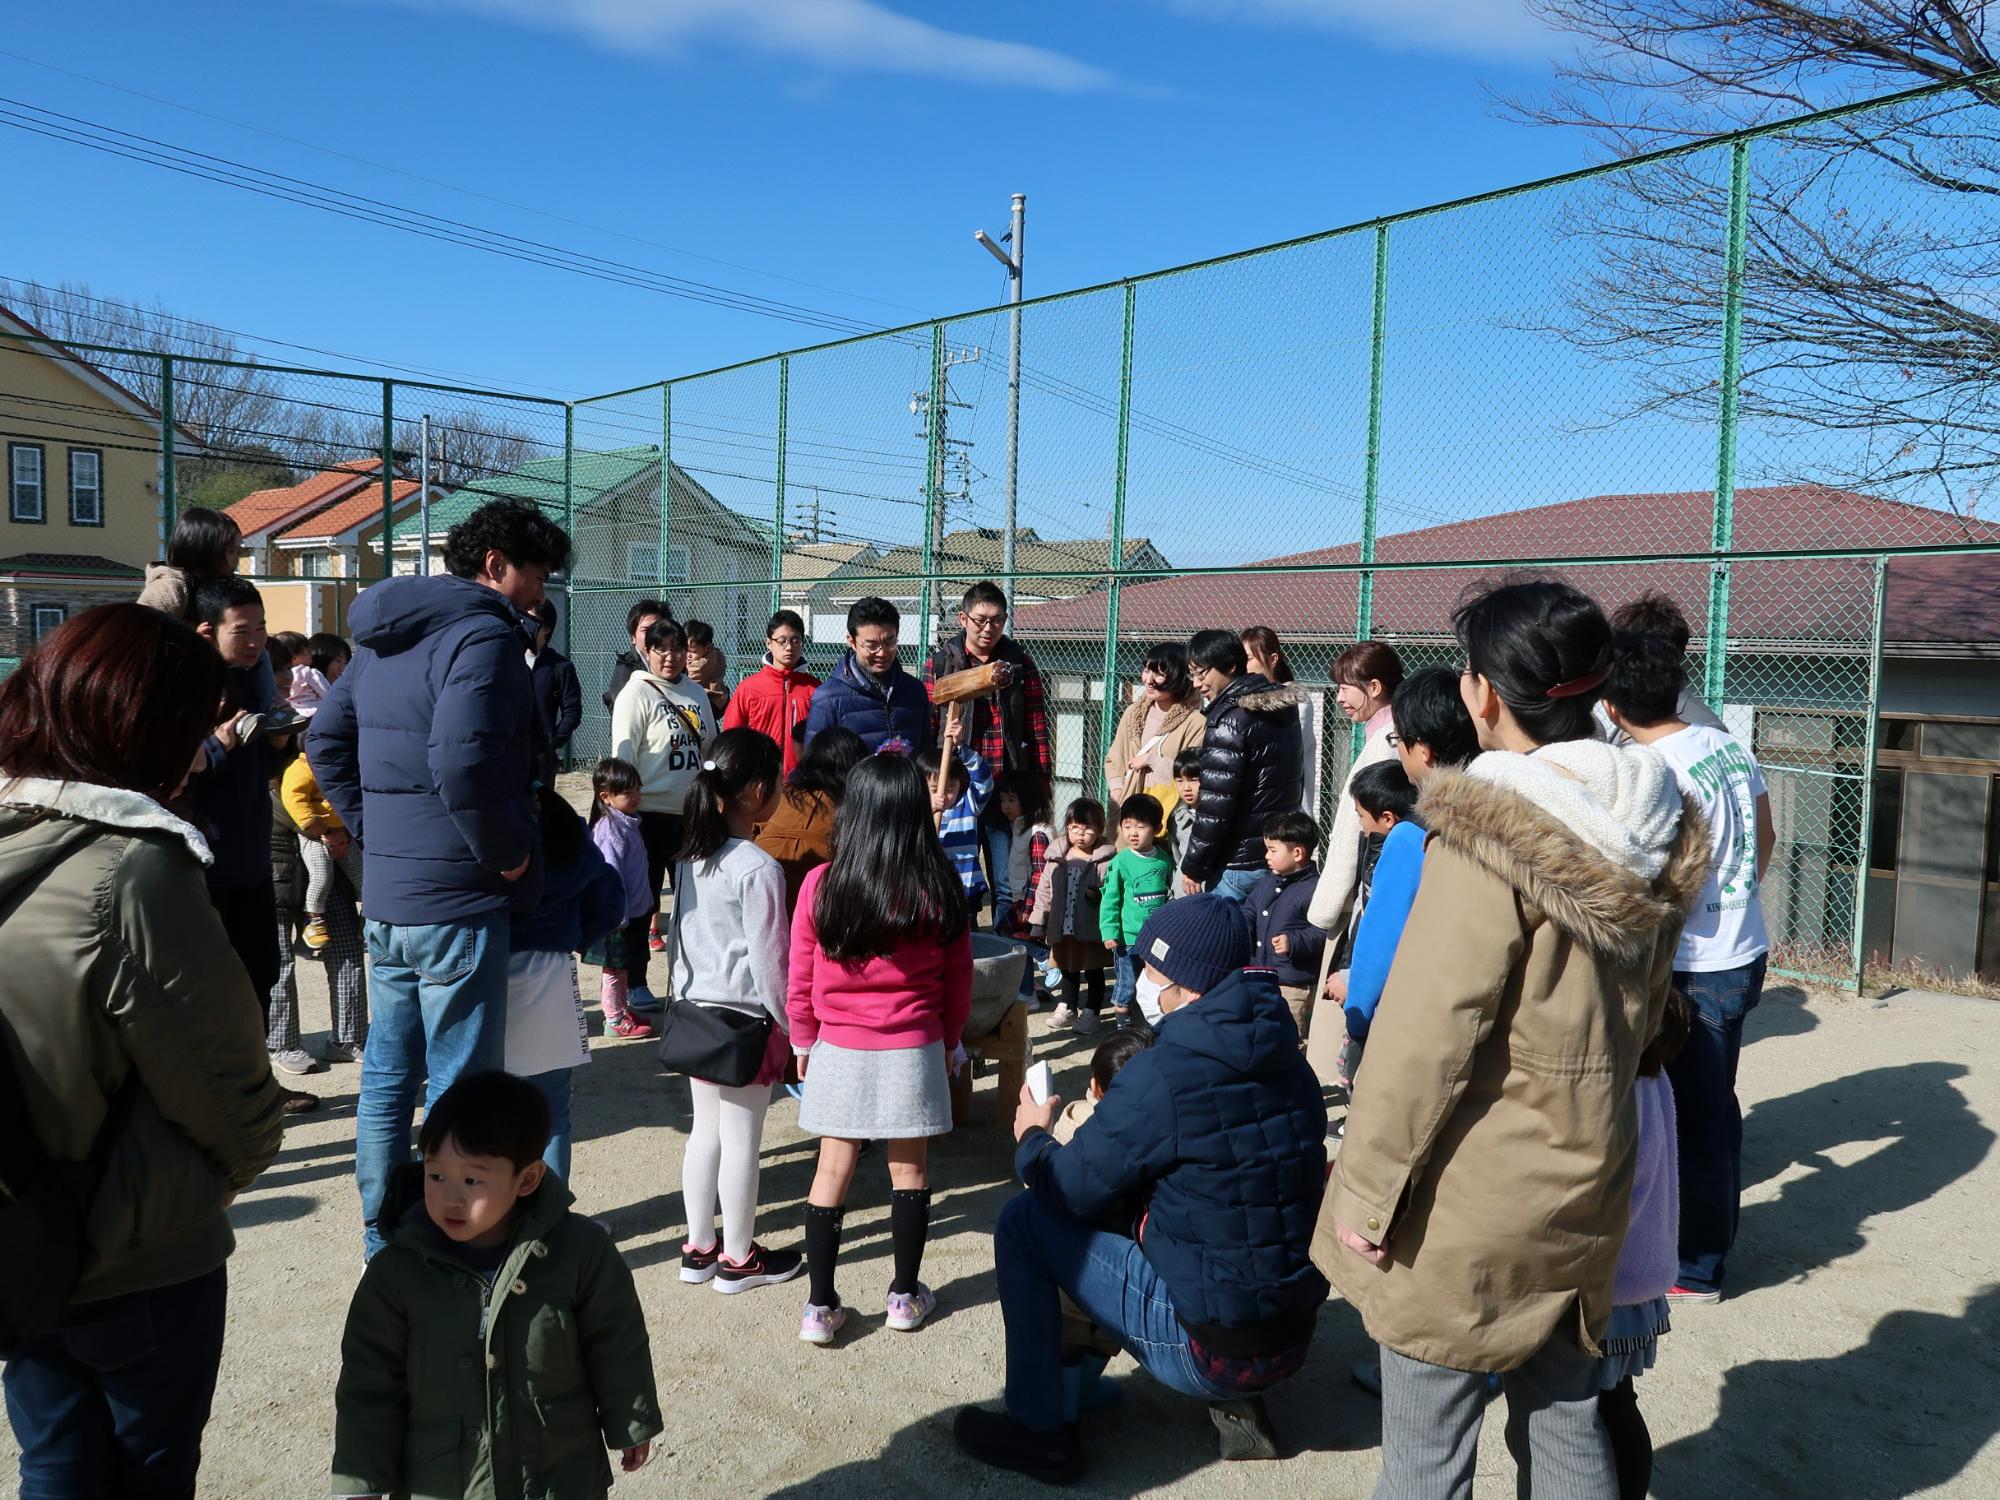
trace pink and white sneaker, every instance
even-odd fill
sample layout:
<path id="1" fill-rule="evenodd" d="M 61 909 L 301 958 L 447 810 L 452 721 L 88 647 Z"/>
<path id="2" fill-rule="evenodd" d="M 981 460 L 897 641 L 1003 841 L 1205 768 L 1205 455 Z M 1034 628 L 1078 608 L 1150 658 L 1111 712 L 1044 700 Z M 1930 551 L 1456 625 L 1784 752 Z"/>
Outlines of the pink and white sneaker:
<path id="1" fill-rule="evenodd" d="M 887 1327 L 896 1331 L 916 1331 L 936 1308 L 936 1296 L 929 1287 L 920 1282 L 914 1294 L 890 1292 L 887 1299 Z"/>
<path id="2" fill-rule="evenodd" d="M 832 1344 L 847 1320 L 847 1311 L 844 1305 L 828 1307 L 808 1302 L 804 1307 L 799 1337 L 801 1341 L 824 1347 Z"/>

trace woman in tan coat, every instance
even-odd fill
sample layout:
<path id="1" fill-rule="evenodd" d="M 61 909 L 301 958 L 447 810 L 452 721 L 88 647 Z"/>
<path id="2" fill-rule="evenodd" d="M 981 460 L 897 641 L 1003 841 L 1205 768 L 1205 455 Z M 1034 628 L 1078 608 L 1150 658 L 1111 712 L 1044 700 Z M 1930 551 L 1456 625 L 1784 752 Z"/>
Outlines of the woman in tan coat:
<path id="1" fill-rule="evenodd" d="M 1112 814 L 1127 796 L 1150 791 L 1161 803 L 1163 813 L 1171 811 L 1175 803 L 1173 765 L 1180 751 L 1201 745 L 1206 725 L 1201 698 L 1190 677 L 1185 644 L 1169 641 L 1151 647 L 1141 668 L 1141 692 L 1120 717 L 1105 761 L 1105 781 Z"/>
<path id="2" fill-rule="evenodd" d="M 1427 778 L 1418 817 L 1430 833 L 1421 881 L 1360 1069 L 1343 1147 L 1323 1204 L 1313 1255 L 1382 1346 L 1384 1480 L 1377 1497 L 1470 1495 L 1487 1374 L 1501 1374 L 1508 1392 L 1508 1440 L 1528 1494 L 1616 1495 L 1611 1453 L 1596 1415 L 1594 1361 L 1609 1314 L 1637 1147 L 1633 1086 L 1640 1055 L 1662 1018 L 1679 930 L 1708 867 L 1706 831 L 1661 758 L 1595 741 L 1590 710 L 1609 665 L 1609 628 L 1594 602 L 1567 585 L 1542 582 L 1499 587 L 1459 608 L 1454 625 L 1467 657 L 1460 687 L 1485 752 L 1466 771 Z"/>

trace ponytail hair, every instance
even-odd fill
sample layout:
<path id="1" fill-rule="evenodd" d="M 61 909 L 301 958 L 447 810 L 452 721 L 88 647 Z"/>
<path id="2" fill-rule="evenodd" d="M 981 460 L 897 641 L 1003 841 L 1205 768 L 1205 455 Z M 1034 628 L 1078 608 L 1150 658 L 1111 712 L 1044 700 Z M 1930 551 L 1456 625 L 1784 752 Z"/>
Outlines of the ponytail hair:
<path id="1" fill-rule="evenodd" d="M 712 741 L 686 798 L 678 858 L 691 861 L 714 859 L 732 835 L 723 807 L 754 787 L 761 787 L 767 795 L 783 781 L 782 757 L 776 742 L 758 730 L 743 727 L 728 729 Z"/>
<path id="2" fill-rule="evenodd" d="M 643 789 L 639 771 L 631 763 L 616 757 L 606 756 L 597 762 L 592 775 L 593 794 L 588 821 L 594 827 L 603 815 L 606 806 L 605 795 L 618 796 Z"/>

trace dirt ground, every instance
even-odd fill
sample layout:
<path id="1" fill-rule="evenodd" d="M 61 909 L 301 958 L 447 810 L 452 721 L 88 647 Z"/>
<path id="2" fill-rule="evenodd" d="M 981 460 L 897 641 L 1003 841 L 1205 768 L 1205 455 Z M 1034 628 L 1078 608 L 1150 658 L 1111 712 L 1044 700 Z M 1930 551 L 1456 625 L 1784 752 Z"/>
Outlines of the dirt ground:
<path id="1" fill-rule="evenodd" d="M 1880 1003 L 1776 988 L 1750 1020 L 1743 1070 L 1746 1197 L 1727 1302 L 1682 1310 L 1639 1394 L 1659 1450 L 1654 1494 L 1674 1500 L 1727 1496 L 1996 1496 L 2000 1484 L 2000 1171 L 1990 1151 L 2000 1122 L 2000 1005 L 1920 996 Z M 616 1486 L 620 1497 L 716 1494 L 851 1497 L 867 1485 L 895 1495 L 1026 1494 L 1036 1487 L 964 1461 L 950 1442 L 950 1417 L 961 1404 L 997 1400 L 1003 1354 L 989 1233 L 1014 1184 L 991 1073 L 980 1079 L 973 1124 L 934 1145 L 935 1220 L 925 1274 L 941 1298 L 934 1322 L 913 1336 L 888 1332 L 880 1319 L 889 1271 L 886 1168 L 866 1161 L 853 1195 L 839 1283 L 857 1318 L 836 1348 L 816 1350 L 795 1339 L 803 1282 L 731 1298 L 678 1283 L 680 1153 L 688 1120 L 686 1084 L 661 1076 L 650 1044 L 599 1040 L 577 1082 L 575 1184 L 582 1209 L 608 1223 L 636 1274 L 648 1318 L 667 1427 L 650 1468 Z M 339 1333 L 362 1244 L 350 1164 L 358 1068 L 345 1065 L 303 1081 L 327 1106 L 292 1123 L 276 1164 L 235 1206 L 230 1329 L 200 1491 L 207 1497 L 324 1495 Z M 1307 1368 L 1270 1398 L 1287 1458 L 1274 1465 L 1220 1465 L 1205 1411 L 1116 1362 L 1124 1397 L 1089 1424 L 1087 1494 L 1367 1496 L 1378 1473 L 1379 1410 L 1346 1373 L 1370 1349 L 1355 1315 L 1329 1302 Z M 764 1153 L 762 1237 L 795 1246 L 816 1147 L 796 1130 L 796 1104 L 773 1107 Z M 1062 1093 L 1077 1087 L 1090 1044 L 1072 1036 L 1047 1043 L 1037 1017 L 1037 1054 L 1055 1061 Z M 1481 1449 L 1481 1492 L 1511 1491 L 1512 1467 L 1494 1419 Z M 327 1024 L 323 984 L 305 964 L 308 1033 Z M 0 1426 L 0 1474 L 13 1476 L 13 1442 Z"/>

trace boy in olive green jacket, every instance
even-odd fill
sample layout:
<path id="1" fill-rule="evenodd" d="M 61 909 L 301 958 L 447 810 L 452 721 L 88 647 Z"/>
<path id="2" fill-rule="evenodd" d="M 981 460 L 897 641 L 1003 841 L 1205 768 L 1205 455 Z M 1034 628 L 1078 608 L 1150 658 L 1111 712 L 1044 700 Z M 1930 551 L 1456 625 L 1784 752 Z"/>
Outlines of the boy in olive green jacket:
<path id="1" fill-rule="evenodd" d="M 429 1111 L 419 1138 L 422 1162 L 401 1169 L 382 1222 L 396 1225 L 385 1248 L 369 1262 L 349 1309 L 337 1392 L 332 1495 L 442 1500 L 547 1500 L 605 1496 L 612 1480 L 606 1449 L 620 1449 L 625 1473 L 642 1467 L 662 1426 L 647 1334 L 631 1274 L 603 1229 L 572 1211 L 570 1190 L 539 1160 L 550 1133 L 546 1099 L 535 1083 L 499 1071 L 460 1078 Z"/>

